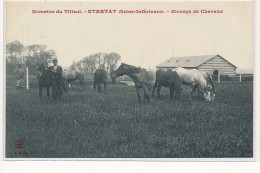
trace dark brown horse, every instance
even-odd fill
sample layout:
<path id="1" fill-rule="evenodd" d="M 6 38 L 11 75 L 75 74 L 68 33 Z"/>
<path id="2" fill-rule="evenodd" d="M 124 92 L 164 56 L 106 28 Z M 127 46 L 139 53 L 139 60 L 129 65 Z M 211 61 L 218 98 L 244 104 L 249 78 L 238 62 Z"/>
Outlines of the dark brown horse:
<path id="1" fill-rule="evenodd" d="M 62 89 L 67 93 L 67 89 L 65 85 L 64 80 L 57 78 L 57 76 L 55 76 L 49 68 L 45 68 L 44 64 L 39 64 L 41 65 L 37 65 L 36 69 L 37 71 L 37 75 L 39 91 L 39 96 L 41 100 L 42 94 L 42 90 L 45 86 L 47 90 L 47 96 L 49 99 L 49 90 L 51 86 L 52 88 L 52 95 L 53 99 L 56 99 L 57 97 L 57 89 L 56 82 L 57 80 L 61 80 Z"/>
<path id="2" fill-rule="evenodd" d="M 165 71 L 161 69 L 160 69 L 156 71 L 156 79 L 155 83 L 153 87 L 152 96 L 154 96 L 154 92 L 156 87 L 157 89 L 157 96 L 160 97 L 160 92 L 161 86 L 166 87 L 168 87 L 170 91 L 170 98 L 173 99 L 173 97 L 176 90 L 176 99 L 178 99 L 179 101 L 180 97 L 182 88 L 181 87 L 182 82 L 179 77 L 177 73 L 175 71 L 169 70 Z"/>
<path id="3" fill-rule="evenodd" d="M 134 82 L 137 93 L 138 101 L 139 99 L 139 104 L 141 105 L 140 93 L 140 89 L 142 88 L 144 92 L 144 103 L 146 99 L 150 105 L 150 99 L 148 93 L 147 95 L 147 90 L 151 88 L 150 78 L 148 72 L 144 69 L 130 65 L 122 63 L 121 64 L 117 70 L 112 72 L 111 73 L 112 83 L 114 83 L 116 78 L 120 76 L 126 75 L 130 77 Z"/>
<path id="4" fill-rule="evenodd" d="M 103 69 L 97 69 L 95 73 L 94 74 L 94 90 L 96 90 L 96 85 L 98 85 L 98 91 L 100 94 L 101 90 L 101 83 L 105 84 L 104 85 L 104 89 L 106 94 L 106 89 L 107 85 L 106 87 L 107 79 L 107 74 L 105 70 Z"/>
<path id="5" fill-rule="evenodd" d="M 37 75 L 39 90 L 39 96 L 41 99 L 42 95 L 42 90 L 45 86 L 47 90 L 47 96 L 49 99 L 49 88 L 51 87 L 52 81 L 52 76 L 51 71 L 46 69 L 43 64 L 39 64 L 41 65 L 37 65 L 36 69 L 37 71 Z"/>

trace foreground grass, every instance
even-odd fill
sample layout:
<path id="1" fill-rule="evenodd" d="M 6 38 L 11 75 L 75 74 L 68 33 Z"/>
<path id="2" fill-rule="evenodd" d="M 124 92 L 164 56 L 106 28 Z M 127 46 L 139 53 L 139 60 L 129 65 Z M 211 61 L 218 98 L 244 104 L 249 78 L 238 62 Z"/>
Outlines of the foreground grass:
<path id="1" fill-rule="evenodd" d="M 59 158 L 63 157 L 68 158 L 179 158 L 225 157 L 253 157 L 253 84 L 221 84 L 217 86 L 218 92 L 215 102 L 207 102 L 189 99 L 188 89 L 184 89 L 180 102 L 169 100 L 169 93 L 167 89 L 162 90 L 162 99 L 151 99 L 151 105 L 139 106 L 134 87 L 127 86 L 109 85 L 107 95 L 95 93 L 92 88 L 69 90 L 69 94 L 65 94 L 59 102 L 45 97 L 40 101 L 38 97 L 38 90 L 34 87 L 27 92 L 26 90 L 16 91 L 11 88 L 7 88 L 6 103 L 6 157 L 11 157 Z M 24 142 L 23 148 L 19 150 L 15 148 L 14 142 L 19 139 Z M 14 152 L 30 152 L 31 156 L 23 155 L 15 155 Z"/>

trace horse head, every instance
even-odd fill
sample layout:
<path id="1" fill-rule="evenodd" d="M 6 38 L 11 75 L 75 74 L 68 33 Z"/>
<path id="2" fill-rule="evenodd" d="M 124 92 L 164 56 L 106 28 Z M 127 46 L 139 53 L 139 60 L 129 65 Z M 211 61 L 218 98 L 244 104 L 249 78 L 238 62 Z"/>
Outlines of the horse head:
<path id="1" fill-rule="evenodd" d="M 122 63 L 121 64 L 118 68 L 117 70 L 113 71 L 110 73 L 112 80 L 112 81 L 116 79 L 114 78 L 120 77 L 118 76 L 122 76 L 126 74 L 127 74 L 127 69 L 126 64 Z"/>
<path id="2" fill-rule="evenodd" d="M 41 72 L 45 70 L 45 67 L 43 63 L 41 64 L 37 64 L 36 69 L 37 71 Z"/>

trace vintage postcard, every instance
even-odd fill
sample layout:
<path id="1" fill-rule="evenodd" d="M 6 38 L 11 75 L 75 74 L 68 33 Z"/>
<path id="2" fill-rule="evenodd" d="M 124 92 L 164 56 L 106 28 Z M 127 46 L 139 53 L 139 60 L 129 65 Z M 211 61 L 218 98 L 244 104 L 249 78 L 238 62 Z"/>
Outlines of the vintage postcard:
<path id="1" fill-rule="evenodd" d="M 5 8 L 5 96 L 5 128 L 4 154 L 6 160 L 76 160 L 127 160 L 184 161 L 242 160 L 255 161 L 254 130 L 254 87 L 254 1 L 76 1 L 5 1 Z"/>

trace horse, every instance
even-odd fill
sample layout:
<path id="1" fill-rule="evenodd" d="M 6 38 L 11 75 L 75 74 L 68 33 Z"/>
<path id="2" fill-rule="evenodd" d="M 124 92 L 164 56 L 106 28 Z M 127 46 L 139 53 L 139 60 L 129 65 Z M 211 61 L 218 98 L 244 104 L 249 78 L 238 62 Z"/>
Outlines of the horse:
<path id="1" fill-rule="evenodd" d="M 97 69 L 94 74 L 94 90 L 96 90 L 96 85 L 98 85 L 98 93 L 102 92 L 101 91 L 101 83 L 105 84 L 104 85 L 104 90 L 106 95 L 106 90 L 107 84 L 106 86 L 107 80 L 107 74 L 105 70 L 103 69 Z"/>
<path id="2" fill-rule="evenodd" d="M 154 92 L 156 87 L 157 87 L 157 93 L 158 99 L 160 96 L 160 92 L 161 86 L 168 87 L 170 92 L 170 98 L 173 99 L 174 93 L 176 90 L 176 97 L 178 101 L 180 98 L 182 88 L 181 87 L 182 82 L 179 77 L 176 71 L 169 70 L 165 71 L 161 69 L 158 69 L 156 72 L 156 79 L 155 83 L 153 87 L 152 96 L 154 96 Z"/>
<path id="3" fill-rule="evenodd" d="M 121 63 L 117 70 L 111 72 L 112 83 L 114 83 L 116 78 L 120 76 L 126 75 L 130 77 L 134 82 L 137 93 L 138 100 L 141 107 L 140 93 L 140 89 L 142 88 L 144 92 L 144 104 L 146 99 L 150 105 L 150 99 L 148 93 L 147 95 L 147 91 L 151 89 L 152 86 L 151 81 L 152 78 L 149 73 L 145 69 L 138 67 L 137 67 L 123 63 Z"/>
<path id="4" fill-rule="evenodd" d="M 78 71 L 64 71 L 63 74 L 63 80 L 67 81 L 70 85 L 72 88 L 73 89 L 74 89 L 71 82 L 77 80 L 81 83 L 79 84 L 84 87 L 84 74 Z"/>
<path id="5" fill-rule="evenodd" d="M 215 86 L 211 75 L 207 72 L 203 71 L 199 71 L 203 76 L 207 83 L 207 89 L 209 92 L 210 97 L 209 99 L 210 101 L 214 101 L 216 93 Z M 196 91 L 197 89 L 198 96 L 202 98 L 203 98 L 203 93 L 201 93 L 201 91 L 199 89 L 199 85 L 195 85 L 193 89 L 194 90 L 193 97 L 195 97 Z"/>
<path id="6" fill-rule="evenodd" d="M 63 90 L 67 93 L 67 89 L 64 84 L 64 80 L 62 79 L 61 79 L 52 73 L 51 69 L 47 68 L 45 68 L 44 64 L 39 64 L 41 65 L 37 65 L 36 69 L 38 73 L 37 74 L 38 83 L 39 89 L 39 96 L 41 100 L 42 94 L 42 90 L 45 86 L 47 90 L 47 96 L 49 99 L 49 88 L 52 87 L 52 95 L 53 99 L 56 99 L 58 95 L 58 92 L 56 84 L 57 80 L 62 80 L 61 82 L 61 86 Z"/>
<path id="7" fill-rule="evenodd" d="M 216 93 L 216 91 L 212 76 L 211 77 L 210 73 L 202 71 L 200 71 L 203 76 L 205 79 L 207 83 L 208 88 L 210 91 L 211 101 L 214 101 Z"/>
<path id="8" fill-rule="evenodd" d="M 179 67 L 172 70 L 175 71 L 176 71 L 181 80 L 183 85 L 190 85 L 192 89 L 191 93 L 191 97 L 192 99 L 195 95 L 195 93 L 196 89 L 197 89 L 202 97 L 207 101 L 211 101 L 210 90 L 209 86 L 206 79 L 205 78 L 202 74 L 201 72 L 196 69 L 185 69 L 181 67 Z"/>
<path id="9" fill-rule="evenodd" d="M 43 87 L 46 87 L 47 91 L 47 96 L 49 99 L 49 88 L 51 87 L 52 83 L 52 76 L 51 71 L 46 69 L 44 66 L 44 64 L 39 64 L 41 65 L 37 65 L 36 69 L 38 73 L 37 74 L 38 83 L 39 89 L 39 96 L 41 100 L 42 95 L 42 91 Z"/>

